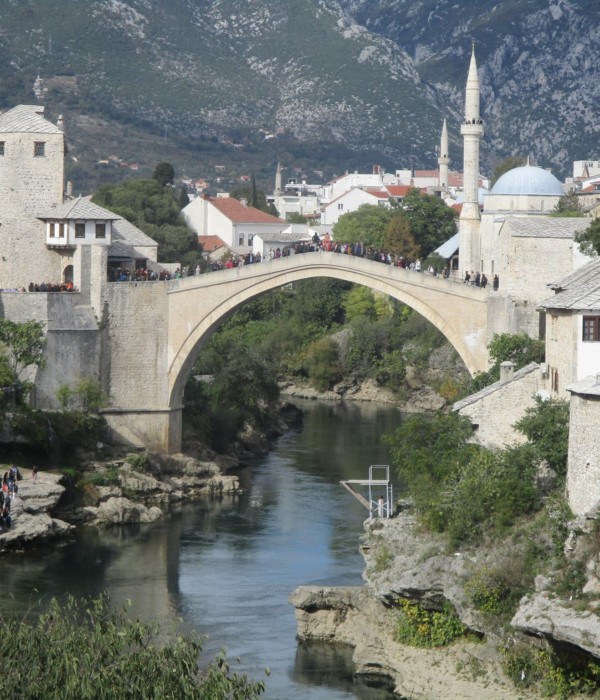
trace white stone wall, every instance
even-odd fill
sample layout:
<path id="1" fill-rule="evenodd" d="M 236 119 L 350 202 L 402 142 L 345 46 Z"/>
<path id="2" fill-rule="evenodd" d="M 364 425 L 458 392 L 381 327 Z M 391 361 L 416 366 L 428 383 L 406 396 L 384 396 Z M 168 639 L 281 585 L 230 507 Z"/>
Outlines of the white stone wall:
<path id="1" fill-rule="evenodd" d="M 551 374 L 552 385 L 562 398 L 568 398 L 569 394 L 565 390 L 567 386 L 584 377 L 578 377 L 577 364 L 577 317 L 571 311 L 553 310 L 546 314 L 546 338 L 545 345 L 546 351 L 545 358 Z"/>
<path id="2" fill-rule="evenodd" d="M 50 208 L 62 204 L 64 176 L 64 135 L 60 133 L 1 133 L 0 137 L 5 143 L 5 155 L 0 158 L 0 289 L 27 287 L 30 282 L 61 282 L 61 256 L 46 247 L 44 223 L 37 218 L 38 214 L 47 213 Z M 34 156 L 34 142 L 45 142 L 44 156 Z"/>
<path id="3" fill-rule="evenodd" d="M 570 424 L 567 481 L 567 493 L 569 504 L 574 513 L 578 515 L 588 512 L 600 499 L 600 432 L 597 428 L 600 424 L 600 397 L 594 396 L 584 396 L 573 394 L 570 401 Z"/>

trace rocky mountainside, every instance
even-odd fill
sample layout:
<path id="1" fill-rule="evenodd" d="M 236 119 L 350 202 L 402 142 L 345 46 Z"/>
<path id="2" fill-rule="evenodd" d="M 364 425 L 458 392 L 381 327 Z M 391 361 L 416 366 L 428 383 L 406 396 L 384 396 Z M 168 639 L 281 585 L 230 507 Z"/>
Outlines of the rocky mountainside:
<path id="1" fill-rule="evenodd" d="M 530 153 L 539 163 L 566 174 L 572 159 L 594 157 L 596 130 L 593 106 L 599 86 L 594 58 L 600 35 L 598 3 L 557 0 L 508 0 L 492 3 L 481 0 L 458 4 L 452 0 L 182 0 L 56 0 L 50 9 L 43 0 L 5 0 L 2 4 L 0 30 L 0 109 L 35 100 L 31 87 L 38 73 L 44 81 L 42 100 L 52 113 L 65 112 L 71 149 L 71 176 L 83 179 L 83 171 L 113 153 L 148 166 L 167 156 L 182 170 L 223 163 L 240 172 L 256 169 L 258 178 L 271 177 L 277 160 L 331 177 L 335 172 L 379 162 L 389 170 L 410 165 L 433 167 L 443 116 L 449 117 L 453 165 L 461 167 L 459 124 L 462 111 L 462 94 L 472 39 L 477 41 L 486 125 L 485 166 L 490 169 L 494 161 L 512 153 Z"/>

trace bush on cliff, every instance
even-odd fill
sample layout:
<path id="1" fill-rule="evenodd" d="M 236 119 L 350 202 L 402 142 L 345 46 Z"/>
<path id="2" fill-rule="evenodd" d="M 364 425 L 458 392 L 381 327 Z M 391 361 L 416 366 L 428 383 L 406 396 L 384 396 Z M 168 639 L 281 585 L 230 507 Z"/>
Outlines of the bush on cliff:
<path id="1" fill-rule="evenodd" d="M 199 668 L 200 642 L 194 637 L 172 636 L 166 640 L 158 627 L 136 620 L 129 620 L 124 613 L 111 611 L 106 595 L 96 599 L 78 602 L 70 596 L 63 605 L 54 599 L 46 611 L 34 620 L 0 620 L 2 631 L 0 635 L 0 691 L 4 697 L 25 699 L 96 700 L 118 697 L 123 699 L 156 698 L 177 700 L 210 698 L 216 700 L 231 698 L 249 700 L 260 697 L 264 690 L 264 682 L 251 682 L 246 676 L 232 673 L 223 655 L 204 669 Z"/>

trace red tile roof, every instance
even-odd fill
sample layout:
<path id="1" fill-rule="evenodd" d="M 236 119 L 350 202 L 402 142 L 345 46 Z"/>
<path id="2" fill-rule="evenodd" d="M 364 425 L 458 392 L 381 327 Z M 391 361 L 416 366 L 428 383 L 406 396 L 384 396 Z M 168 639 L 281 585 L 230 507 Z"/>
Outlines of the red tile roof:
<path id="1" fill-rule="evenodd" d="M 230 220 L 235 223 L 256 223 L 273 224 L 286 223 L 284 220 L 252 207 L 243 205 L 239 200 L 229 197 L 210 198 L 210 203 Z"/>
<path id="2" fill-rule="evenodd" d="M 222 247 L 226 247 L 226 243 L 218 236 L 214 235 L 205 235 L 201 236 L 198 236 L 198 241 L 202 248 L 203 252 L 211 253 L 218 249 Z"/>
<path id="3" fill-rule="evenodd" d="M 387 185 L 386 188 L 390 196 L 395 197 L 402 197 L 406 196 L 411 189 L 414 189 L 410 186 L 406 185 Z"/>

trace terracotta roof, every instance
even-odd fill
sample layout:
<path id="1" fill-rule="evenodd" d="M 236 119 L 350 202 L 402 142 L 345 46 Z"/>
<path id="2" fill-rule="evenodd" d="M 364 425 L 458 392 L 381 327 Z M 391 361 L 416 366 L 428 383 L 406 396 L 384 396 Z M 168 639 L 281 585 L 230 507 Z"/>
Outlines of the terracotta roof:
<path id="1" fill-rule="evenodd" d="M 386 188 L 390 196 L 395 197 L 403 197 L 407 195 L 410 190 L 415 189 L 408 185 L 387 185 Z"/>
<path id="2" fill-rule="evenodd" d="M 243 223 L 286 224 L 285 220 L 273 216 L 267 213 L 253 207 L 243 205 L 239 200 L 229 197 L 221 197 L 208 200 L 212 205 L 234 223 Z"/>
<path id="3" fill-rule="evenodd" d="M 198 241 L 202 248 L 203 252 L 211 253 L 218 249 L 222 247 L 227 247 L 226 243 L 218 236 L 214 235 L 205 235 L 201 236 L 198 236 Z"/>
<path id="4" fill-rule="evenodd" d="M 382 199 L 389 199 L 389 193 L 385 190 L 376 189 L 372 188 L 365 188 L 365 191 L 369 194 L 375 197 Z"/>

